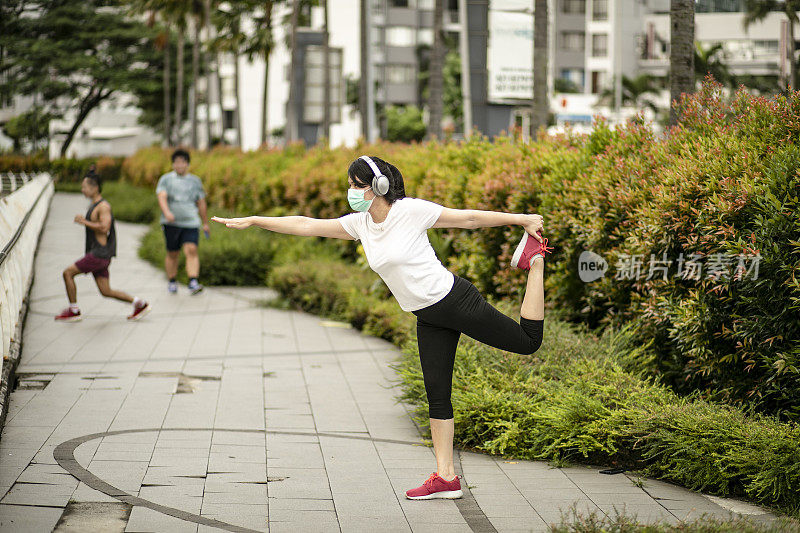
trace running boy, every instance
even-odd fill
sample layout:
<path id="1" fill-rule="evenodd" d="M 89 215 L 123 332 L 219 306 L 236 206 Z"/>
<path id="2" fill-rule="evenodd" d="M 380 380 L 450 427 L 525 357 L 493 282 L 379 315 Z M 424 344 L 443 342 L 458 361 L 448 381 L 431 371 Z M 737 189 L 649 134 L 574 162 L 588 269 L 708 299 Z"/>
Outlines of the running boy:
<path id="1" fill-rule="evenodd" d="M 92 273 L 100 293 L 104 296 L 133 304 L 132 313 L 128 316 L 128 320 L 138 320 L 151 310 L 148 302 L 121 291 L 111 289 L 109 283 L 109 267 L 111 260 L 116 254 L 116 244 L 115 223 L 110 204 L 101 195 L 102 184 L 98 176 L 91 171 L 82 179 L 81 192 L 92 202 L 85 216 L 75 215 L 74 222 L 85 226 L 85 255 L 62 272 L 70 306 L 55 317 L 55 321 L 72 322 L 83 320 L 77 301 L 77 290 L 73 277 L 82 273 Z"/>

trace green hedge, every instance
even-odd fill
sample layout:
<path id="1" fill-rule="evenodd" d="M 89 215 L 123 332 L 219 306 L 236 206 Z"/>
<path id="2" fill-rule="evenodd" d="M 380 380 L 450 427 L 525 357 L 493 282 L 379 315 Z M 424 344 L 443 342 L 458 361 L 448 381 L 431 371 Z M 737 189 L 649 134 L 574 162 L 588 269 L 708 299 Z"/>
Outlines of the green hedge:
<path id="1" fill-rule="evenodd" d="M 49 172 L 57 182 L 68 183 L 79 183 L 85 175 L 91 165 L 95 164 L 98 175 L 105 181 L 117 181 L 120 177 L 124 157 L 113 157 L 103 156 L 95 158 L 73 159 L 60 159 L 48 160 L 46 153 L 39 152 L 31 155 L 5 154 L 0 154 L 0 172 L 4 173 L 39 172 Z"/>
<path id="2" fill-rule="evenodd" d="M 798 193 L 800 157 L 800 91 L 763 99 L 741 91 L 726 100 L 719 85 L 708 81 L 699 93 L 681 101 L 681 124 L 660 138 L 638 120 L 616 130 L 600 122 L 589 136 L 563 135 L 528 143 L 509 138 L 487 139 L 476 135 L 463 143 L 428 142 L 416 145 L 382 143 L 333 150 L 321 147 L 241 153 L 229 148 L 193 155 L 192 170 L 204 179 L 212 204 L 244 212 L 336 217 L 348 212 L 345 194 L 347 164 L 361 153 L 373 153 L 395 163 L 405 175 L 407 193 L 456 207 L 544 214 L 545 232 L 555 249 L 545 290 L 550 304 L 564 310 L 572 321 L 587 323 L 592 329 L 633 323 L 638 342 L 651 348 L 643 357 L 650 372 L 683 393 L 700 391 L 709 399 L 721 399 L 800 420 L 800 228 Z M 446 265 L 458 274 L 472 279 L 482 292 L 518 299 L 523 274 L 507 268 L 521 229 L 500 227 L 473 231 L 438 231 Z M 676 260 L 697 253 L 707 261 L 714 254 L 761 253 L 759 279 L 678 280 L 674 263 L 668 279 L 615 280 L 623 256 L 640 256 L 647 263 L 651 255 Z M 151 186 L 169 166 L 169 153 L 157 147 L 139 152 L 123 164 L 123 175 L 134 183 Z M 612 267 L 603 279 L 584 284 L 577 275 L 578 256 L 587 249 L 602 255 Z"/>

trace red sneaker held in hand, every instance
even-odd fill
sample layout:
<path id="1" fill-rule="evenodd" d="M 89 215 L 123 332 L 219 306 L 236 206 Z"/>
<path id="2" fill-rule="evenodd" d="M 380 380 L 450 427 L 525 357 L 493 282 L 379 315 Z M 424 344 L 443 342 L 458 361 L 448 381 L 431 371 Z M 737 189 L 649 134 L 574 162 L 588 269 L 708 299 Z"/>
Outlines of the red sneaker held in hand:
<path id="1" fill-rule="evenodd" d="M 553 247 L 548 247 L 548 239 L 544 237 L 542 243 L 524 230 L 522 238 L 515 251 L 512 257 L 511 266 L 514 268 L 519 268 L 523 270 L 529 270 L 531 262 L 536 255 L 540 255 L 544 258 L 546 253 L 552 253 Z M 537 231 L 537 234 L 542 237 L 541 231 Z"/>

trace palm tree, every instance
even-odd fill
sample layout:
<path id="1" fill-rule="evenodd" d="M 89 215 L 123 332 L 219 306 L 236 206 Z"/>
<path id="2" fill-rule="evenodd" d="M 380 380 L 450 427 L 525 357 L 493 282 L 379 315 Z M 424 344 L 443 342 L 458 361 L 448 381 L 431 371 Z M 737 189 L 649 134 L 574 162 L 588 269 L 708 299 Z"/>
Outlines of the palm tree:
<path id="1" fill-rule="evenodd" d="M 171 30 L 169 22 L 165 20 L 165 30 L 158 39 L 162 45 L 158 47 L 164 51 L 163 78 L 163 86 L 164 96 L 163 100 L 164 114 L 164 141 L 167 146 L 172 144 L 171 106 L 171 98 L 170 75 L 171 70 L 170 59 L 171 55 L 169 34 Z"/>
<path id="2" fill-rule="evenodd" d="M 531 112 L 531 135 L 534 136 L 539 129 L 547 126 L 548 107 L 548 81 L 547 77 L 548 63 L 548 0 L 535 0 L 534 21 L 533 68 L 533 100 Z"/>
<path id="3" fill-rule="evenodd" d="M 727 66 L 721 59 L 722 43 L 716 43 L 706 48 L 699 42 L 695 42 L 694 66 L 696 80 L 700 80 L 704 79 L 706 75 L 710 74 L 719 82 L 732 87 L 736 87 L 736 79 Z"/>
<path id="4" fill-rule="evenodd" d="M 745 30 L 754 23 L 763 20 L 770 12 L 779 10 L 783 11 L 788 20 L 788 31 L 789 57 L 790 72 L 786 84 L 786 88 L 791 87 L 797 89 L 797 65 L 794 32 L 794 25 L 799 22 L 798 17 L 798 12 L 800 12 L 800 0 L 744 0 L 745 15 L 743 25 Z M 779 53 L 784 54 L 783 50 Z"/>
<path id="5" fill-rule="evenodd" d="M 164 105 L 164 141 L 167 146 L 173 143 L 173 133 L 171 119 L 171 88 L 170 84 L 171 68 L 170 34 L 172 25 L 177 17 L 183 4 L 180 0 L 130 0 L 129 4 L 132 12 L 136 14 L 148 14 L 148 25 L 152 27 L 155 23 L 156 17 L 160 17 L 165 29 L 156 37 L 155 46 L 160 50 L 164 51 L 163 77 Z"/>
<path id="6" fill-rule="evenodd" d="M 621 79 L 622 91 L 621 100 L 622 104 L 640 108 L 647 107 L 657 112 L 657 107 L 653 101 L 643 97 L 649 94 L 658 95 L 660 91 L 655 84 L 655 79 L 652 75 L 646 74 L 642 74 L 632 78 L 623 75 Z M 603 90 L 598 99 L 598 105 L 603 105 L 610 106 L 614 104 L 616 94 L 614 88 L 616 84 L 612 82 L 610 86 Z"/>
<path id="7" fill-rule="evenodd" d="M 211 119 L 211 105 L 212 67 L 211 55 L 208 46 L 205 46 L 203 51 L 205 68 L 206 88 L 205 94 L 206 116 L 205 125 L 207 144 L 209 150 L 212 146 Z M 207 39 L 211 40 L 211 0 L 203 0 L 203 19 Z"/>
<path id="8" fill-rule="evenodd" d="M 242 143 L 242 133 L 240 115 L 241 106 L 239 90 L 239 58 L 249 37 L 242 31 L 242 17 L 249 13 L 252 5 L 250 1 L 244 0 L 234 2 L 230 1 L 226 2 L 226 9 L 218 9 L 214 19 L 218 34 L 210 46 L 217 52 L 228 53 L 233 56 L 234 66 L 234 90 L 235 106 L 233 119 L 237 138 L 237 143 L 240 147 Z"/>
<path id="9" fill-rule="evenodd" d="M 442 133 L 441 126 L 443 111 L 443 72 L 446 49 L 444 41 L 443 19 L 444 15 L 444 0 L 435 0 L 435 4 L 433 24 L 434 40 L 430 65 L 429 98 L 429 120 L 428 131 L 431 137 L 440 137 Z"/>
<path id="10" fill-rule="evenodd" d="M 198 148 L 198 121 L 197 117 L 198 97 L 199 92 L 198 87 L 200 75 L 199 71 L 200 57 L 200 47 L 201 43 L 200 34 L 200 29 L 204 23 L 204 9 L 203 2 L 197 0 L 193 0 L 191 10 L 193 15 L 192 20 L 193 33 L 192 54 L 192 77 L 193 89 L 191 135 L 191 144 L 193 148 Z"/>
<path id="11" fill-rule="evenodd" d="M 328 16 L 328 0 L 321 0 L 323 9 L 323 67 L 324 71 L 323 76 L 323 120 L 322 129 L 323 135 L 328 142 L 330 138 L 330 90 L 330 56 L 329 39 Z"/>
<path id="12" fill-rule="evenodd" d="M 181 141 L 181 126 L 183 122 L 183 102 L 184 80 L 184 69 L 185 65 L 184 52 L 185 43 L 186 21 L 185 14 L 182 13 L 177 17 L 176 26 L 178 33 L 177 38 L 176 71 L 176 92 L 175 115 L 174 121 L 176 138 L 179 145 Z"/>
<path id="13" fill-rule="evenodd" d="M 671 0 L 670 21 L 671 26 L 670 39 L 670 90 L 672 103 L 680 99 L 681 94 L 694 92 L 695 85 L 694 70 L 694 30 L 695 0 Z M 675 125 L 677 121 L 677 114 L 673 105 L 670 105 L 670 125 Z"/>
<path id="14" fill-rule="evenodd" d="M 259 13 L 253 15 L 255 28 L 247 43 L 244 52 L 251 62 L 256 55 L 264 60 L 264 82 L 262 98 L 262 108 L 260 129 L 261 133 L 261 145 L 267 143 L 268 129 L 267 131 L 268 105 L 269 63 L 271 53 L 275 45 L 272 24 L 273 8 L 278 0 L 263 0 L 261 4 Z"/>
<path id="15" fill-rule="evenodd" d="M 297 30 L 299 25 L 300 9 L 300 0 L 293 0 L 291 16 L 290 37 L 290 52 L 291 56 L 289 82 L 289 98 L 287 114 L 287 122 L 285 130 L 285 137 L 288 142 L 294 141 L 297 138 L 299 117 L 297 117 L 296 106 L 298 95 L 298 90 L 295 78 L 298 65 L 298 59 L 296 41 Z"/>

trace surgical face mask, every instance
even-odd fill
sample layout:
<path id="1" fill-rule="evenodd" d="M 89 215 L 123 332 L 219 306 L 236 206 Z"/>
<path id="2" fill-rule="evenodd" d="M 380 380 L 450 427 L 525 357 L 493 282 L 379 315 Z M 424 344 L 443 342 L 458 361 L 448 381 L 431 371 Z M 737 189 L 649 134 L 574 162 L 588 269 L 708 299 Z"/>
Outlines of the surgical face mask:
<path id="1" fill-rule="evenodd" d="M 364 200 L 364 193 L 372 187 L 365 189 L 348 189 L 348 200 L 349 204 L 354 211 L 365 212 L 369 210 L 374 199 L 368 200 Z"/>

